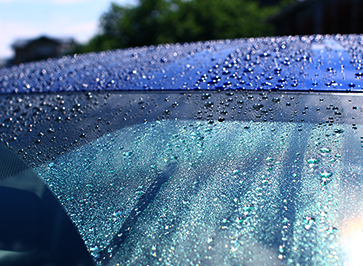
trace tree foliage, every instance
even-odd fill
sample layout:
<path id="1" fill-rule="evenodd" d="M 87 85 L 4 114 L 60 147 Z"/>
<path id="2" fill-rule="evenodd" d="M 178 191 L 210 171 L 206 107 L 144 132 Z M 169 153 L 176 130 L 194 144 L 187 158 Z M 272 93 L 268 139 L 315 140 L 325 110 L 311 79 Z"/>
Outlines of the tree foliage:
<path id="1" fill-rule="evenodd" d="M 264 23 L 265 19 L 280 8 L 282 5 L 260 7 L 258 1 L 252 0 L 139 0 L 138 6 L 122 6 L 112 3 L 108 11 L 103 14 L 100 20 L 100 33 L 92 38 L 87 45 L 80 48 L 79 52 L 99 51 L 104 50 L 149 45 L 154 45 L 164 43 L 187 42 L 218 39 L 228 39 L 246 37 L 268 36 L 273 34 L 273 27 Z M 291 2 L 291 0 L 280 0 L 283 2 Z"/>

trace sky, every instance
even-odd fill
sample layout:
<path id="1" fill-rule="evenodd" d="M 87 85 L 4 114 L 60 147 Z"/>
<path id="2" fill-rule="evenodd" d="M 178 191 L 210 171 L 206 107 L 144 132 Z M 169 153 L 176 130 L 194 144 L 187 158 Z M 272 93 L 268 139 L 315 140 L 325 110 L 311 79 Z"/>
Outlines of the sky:
<path id="1" fill-rule="evenodd" d="M 10 58 L 14 55 L 11 46 L 17 39 L 28 38 L 35 38 L 44 35 L 52 37 L 73 37 L 77 42 L 84 43 L 97 33 L 99 19 L 103 13 L 109 9 L 111 2 L 121 5 L 134 5 L 139 1 L 135 0 L 0 0 L 0 59 Z"/>

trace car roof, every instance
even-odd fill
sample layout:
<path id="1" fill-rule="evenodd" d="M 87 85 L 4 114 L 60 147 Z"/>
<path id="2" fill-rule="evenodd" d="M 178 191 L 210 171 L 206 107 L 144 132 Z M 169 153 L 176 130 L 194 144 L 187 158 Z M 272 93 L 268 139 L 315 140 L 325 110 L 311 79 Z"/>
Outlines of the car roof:
<path id="1" fill-rule="evenodd" d="M 360 56 L 362 37 L 358 35 L 341 35 L 329 36 L 318 35 L 314 36 L 298 36 L 258 38 L 163 45 L 70 56 L 6 68 L 0 70 L 1 93 L 15 93 L 81 91 L 189 90 L 216 90 L 220 89 L 243 90 L 341 91 L 362 91 L 361 84 L 355 79 L 363 75 L 360 68 L 361 60 Z M 283 83 L 280 78 L 286 79 Z"/>

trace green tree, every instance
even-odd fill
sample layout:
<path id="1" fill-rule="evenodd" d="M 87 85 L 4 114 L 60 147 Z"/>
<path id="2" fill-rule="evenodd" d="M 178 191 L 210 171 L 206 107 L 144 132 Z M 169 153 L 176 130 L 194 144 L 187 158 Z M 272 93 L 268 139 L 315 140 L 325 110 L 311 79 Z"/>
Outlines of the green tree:
<path id="1" fill-rule="evenodd" d="M 180 6 L 179 19 L 174 21 L 174 27 L 176 31 L 178 39 L 182 39 L 188 41 L 218 39 L 264 36 L 272 34 L 273 30 L 269 25 L 265 25 L 263 21 L 266 17 L 274 11 L 274 8 L 260 8 L 256 1 L 244 0 L 196 0 L 185 2 Z"/>
<path id="2" fill-rule="evenodd" d="M 281 5 L 262 7 L 255 0 L 139 0 L 139 4 L 133 7 L 127 6 L 125 7 L 112 3 L 109 10 L 103 14 L 100 20 L 100 33 L 92 38 L 87 45 L 79 48 L 77 52 L 87 52 L 148 45 L 154 45 L 162 43 L 189 42 L 194 41 L 220 39 L 228 39 L 246 37 L 268 36 L 273 34 L 273 30 L 272 26 L 264 23 L 264 20 L 273 13 L 278 11 Z M 280 0 L 286 3 L 294 0 Z"/>

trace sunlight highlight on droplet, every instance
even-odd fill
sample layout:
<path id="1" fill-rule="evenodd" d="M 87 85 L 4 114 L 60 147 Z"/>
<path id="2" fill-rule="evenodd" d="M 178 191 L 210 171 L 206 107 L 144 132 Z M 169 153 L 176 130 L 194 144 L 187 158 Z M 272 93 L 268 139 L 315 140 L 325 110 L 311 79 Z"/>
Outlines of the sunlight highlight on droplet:
<path id="1" fill-rule="evenodd" d="M 363 248 L 363 220 L 361 216 L 350 221 L 344 226 L 342 234 L 342 238 L 343 242 L 342 241 L 344 251 L 347 256 L 347 265 L 351 266 L 355 266 L 362 265 L 363 257 L 362 246 Z"/>

